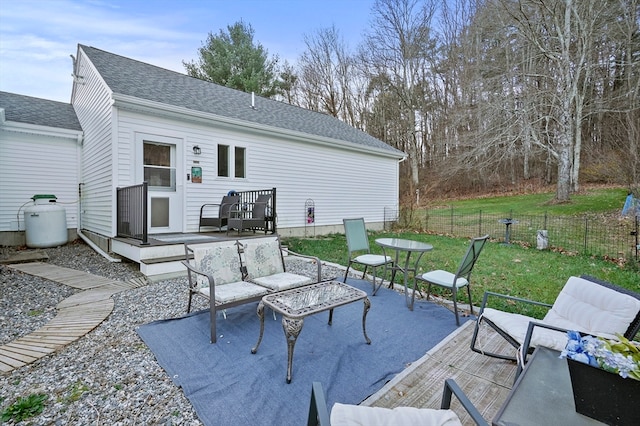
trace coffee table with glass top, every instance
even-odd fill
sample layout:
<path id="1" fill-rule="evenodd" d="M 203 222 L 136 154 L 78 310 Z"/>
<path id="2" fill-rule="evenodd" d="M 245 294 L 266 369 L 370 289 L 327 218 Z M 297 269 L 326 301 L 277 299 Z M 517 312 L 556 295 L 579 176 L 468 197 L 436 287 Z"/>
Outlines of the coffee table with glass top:
<path id="1" fill-rule="evenodd" d="M 333 310 L 338 307 L 358 301 L 363 299 L 364 307 L 362 319 L 363 333 L 367 344 L 372 344 L 366 332 L 366 317 L 371 305 L 366 292 L 337 281 L 327 281 L 264 296 L 258 306 L 257 313 L 260 319 L 260 334 L 257 342 L 251 353 L 256 354 L 264 333 L 264 307 L 266 306 L 278 313 L 282 314 L 282 323 L 288 350 L 287 375 L 286 379 L 287 383 L 291 383 L 293 354 L 296 341 L 302 329 L 305 317 L 324 311 L 329 311 L 329 318 L 328 325 L 332 324 Z"/>

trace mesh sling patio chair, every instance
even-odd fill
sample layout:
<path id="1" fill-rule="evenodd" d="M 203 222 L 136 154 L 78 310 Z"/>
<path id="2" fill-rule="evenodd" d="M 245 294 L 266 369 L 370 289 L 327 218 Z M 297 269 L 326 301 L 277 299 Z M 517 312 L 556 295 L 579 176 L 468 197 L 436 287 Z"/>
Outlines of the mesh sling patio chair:
<path id="1" fill-rule="evenodd" d="M 409 426 L 438 425 L 454 426 L 462 424 L 457 414 L 450 409 L 453 395 L 455 395 L 463 409 L 467 412 L 475 424 L 481 426 L 488 426 L 489 424 L 453 379 L 445 379 L 440 409 L 419 408 L 411 407 L 397 407 L 393 409 L 336 403 L 329 412 L 321 382 L 313 382 L 308 417 L 307 426 L 331 426 L 344 425 L 354 426 L 363 425 L 372 426 L 395 425 Z"/>
<path id="2" fill-rule="evenodd" d="M 452 297 L 456 322 L 459 327 L 460 323 L 457 305 L 457 290 L 466 286 L 471 313 L 473 316 L 473 307 L 471 299 L 470 278 L 473 269 L 482 250 L 485 245 L 489 235 L 486 235 L 481 237 L 473 238 L 456 272 L 454 273 L 442 270 L 434 270 L 415 277 L 415 281 L 422 281 L 427 283 L 427 299 L 428 301 L 431 289 L 431 284 L 449 289 L 452 293 Z M 415 285 L 413 294 L 415 295 Z"/>
<path id="3" fill-rule="evenodd" d="M 537 346 L 543 346 L 558 351 L 564 350 L 567 342 L 566 331 L 573 330 L 585 334 L 614 339 L 618 333 L 631 340 L 640 329 L 640 294 L 605 281 L 586 275 L 579 277 L 570 277 L 565 284 L 552 305 L 536 301 L 490 292 L 485 293 L 471 341 L 471 349 L 475 352 L 489 356 L 519 362 L 518 372 L 526 362 L 527 355 Z M 487 325 L 510 343 L 516 350 L 514 355 L 486 351 L 481 346 L 479 334 L 481 324 Z M 507 312 L 489 307 L 489 301 L 501 298 L 515 307 L 536 306 L 547 310 L 546 315 L 541 319 L 513 312 Z"/>
<path id="4" fill-rule="evenodd" d="M 232 207 L 229 212 L 229 218 L 227 226 L 227 235 L 230 229 L 236 229 L 239 234 L 245 229 L 251 229 L 255 232 L 256 229 L 263 229 L 267 233 L 268 228 L 267 224 L 268 214 L 268 209 L 270 208 L 271 194 L 259 194 L 255 201 L 246 207 L 239 202 Z"/>
<path id="5" fill-rule="evenodd" d="M 346 282 L 349 270 L 354 263 L 365 266 L 362 277 L 364 279 L 366 275 L 367 268 L 372 266 L 373 272 L 373 290 L 372 295 L 375 295 L 383 283 L 385 277 L 380 277 L 380 283 L 376 286 L 377 268 L 384 265 L 386 274 L 387 265 L 394 263 L 392 257 L 384 255 L 372 254 L 370 250 L 369 241 L 364 219 L 362 218 L 355 218 L 351 219 L 343 219 L 344 226 L 348 249 L 349 257 L 347 269 L 346 269 L 343 282 Z M 395 276 L 395 267 L 392 271 L 391 284 Z"/>
<path id="6" fill-rule="evenodd" d="M 199 220 L 199 233 L 202 226 L 212 227 L 217 227 L 221 233 L 223 227 L 227 225 L 230 210 L 234 204 L 240 203 L 240 195 L 225 195 L 219 204 L 205 204 L 201 206 Z M 217 216 L 213 216 L 214 211 L 216 212 Z"/>

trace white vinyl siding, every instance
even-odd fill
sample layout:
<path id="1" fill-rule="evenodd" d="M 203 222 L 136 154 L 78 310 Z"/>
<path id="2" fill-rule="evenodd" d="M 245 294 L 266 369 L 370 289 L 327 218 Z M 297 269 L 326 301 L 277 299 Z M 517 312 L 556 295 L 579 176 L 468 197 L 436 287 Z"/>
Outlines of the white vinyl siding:
<path id="1" fill-rule="evenodd" d="M 47 136 L 39 134 L 31 134 L 0 130 L 0 231 L 13 231 L 24 230 L 24 205 L 29 202 L 32 196 L 38 194 L 54 194 L 57 198 L 57 203 L 65 208 L 67 228 L 76 230 L 78 222 L 78 178 L 77 174 L 79 149 L 77 139 Z"/>
<path id="2" fill-rule="evenodd" d="M 115 118 L 112 113 L 111 98 L 110 92 L 89 61 L 81 54 L 78 59 L 79 66 L 77 72 L 82 78 L 82 83 L 75 85 L 72 103 L 84 132 L 84 137 L 82 167 L 80 179 L 82 195 L 81 199 L 82 219 L 82 228 L 91 231 L 107 236 L 115 236 L 115 188 L 113 178 L 114 164 L 112 140 L 112 134 Z"/>
<path id="3" fill-rule="evenodd" d="M 316 225 L 341 225 L 344 217 L 364 217 L 367 222 L 383 222 L 385 207 L 396 207 L 398 202 L 398 159 L 365 152 L 315 144 L 314 142 L 279 138 L 268 134 L 247 133 L 217 126 L 149 116 L 120 109 L 118 113 L 119 135 L 123 136 L 119 142 L 120 150 L 129 143 L 129 135 L 142 131 L 149 133 L 183 138 L 184 142 L 185 170 L 190 171 L 192 166 L 202 167 L 202 183 L 186 182 L 186 176 L 178 177 L 185 182 L 185 208 L 186 232 L 198 231 L 198 218 L 201 205 L 207 203 L 216 203 L 231 190 L 238 191 L 277 188 L 278 228 L 305 227 L 305 203 L 308 198 L 313 199 L 316 211 Z M 218 145 L 227 145 L 232 154 L 237 146 L 245 149 L 246 178 L 218 177 Z M 192 148 L 195 144 L 201 148 L 201 155 L 194 155 Z M 232 161 L 230 175 L 234 176 Z"/>

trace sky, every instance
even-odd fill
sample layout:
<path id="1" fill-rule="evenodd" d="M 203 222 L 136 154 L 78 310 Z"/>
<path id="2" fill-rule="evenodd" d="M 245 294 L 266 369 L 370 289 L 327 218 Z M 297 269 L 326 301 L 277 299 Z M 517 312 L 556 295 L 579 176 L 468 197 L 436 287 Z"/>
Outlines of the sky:
<path id="1" fill-rule="evenodd" d="M 254 42 L 262 44 L 269 54 L 293 64 L 305 50 L 304 35 L 313 35 L 317 30 L 334 26 L 338 29 L 348 47 L 355 48 L 369 24 L 373 0 L 39 0 L 0 0 L 0 91 L 70 103 L 72 84 L 72 62 L 70 55 L 76 56 L 78 44 L 88 45 L 113 53 L 175 71 L 186 73 L 182 61 L 190 62 L 198 59 L 198 51 L 210 33 L 216 34 L 240 20 L 251 25 L 254 31 Z"/>

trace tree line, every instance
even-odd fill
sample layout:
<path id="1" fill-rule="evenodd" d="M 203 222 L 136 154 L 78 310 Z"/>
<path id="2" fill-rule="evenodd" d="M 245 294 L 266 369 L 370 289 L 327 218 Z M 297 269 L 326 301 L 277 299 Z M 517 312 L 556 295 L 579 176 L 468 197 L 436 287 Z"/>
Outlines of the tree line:
<path id="1" fill-rule="evenodd" d="M 332 115 L 407 153 L 407 160 L 401 164 L 402 192 L 407 201 L 415 201 L 416 193 L 476 191 L 555 183 L 557 202 L 565 202 L 580 189 L 580 182 L 613 182 L 626 185 L 635 192 L 640 186 L 640 0 L 376 0 L 370 12 L 370 24 L 357 46 L 349 46 L 334 25 L 303 36 L 306 48 L 295 64 L 282 63 L 255 40 L 252 25 L 240 21 L 209 37 L 198 52 L 198 61 L 183 62 L 189 75 Z"/>

